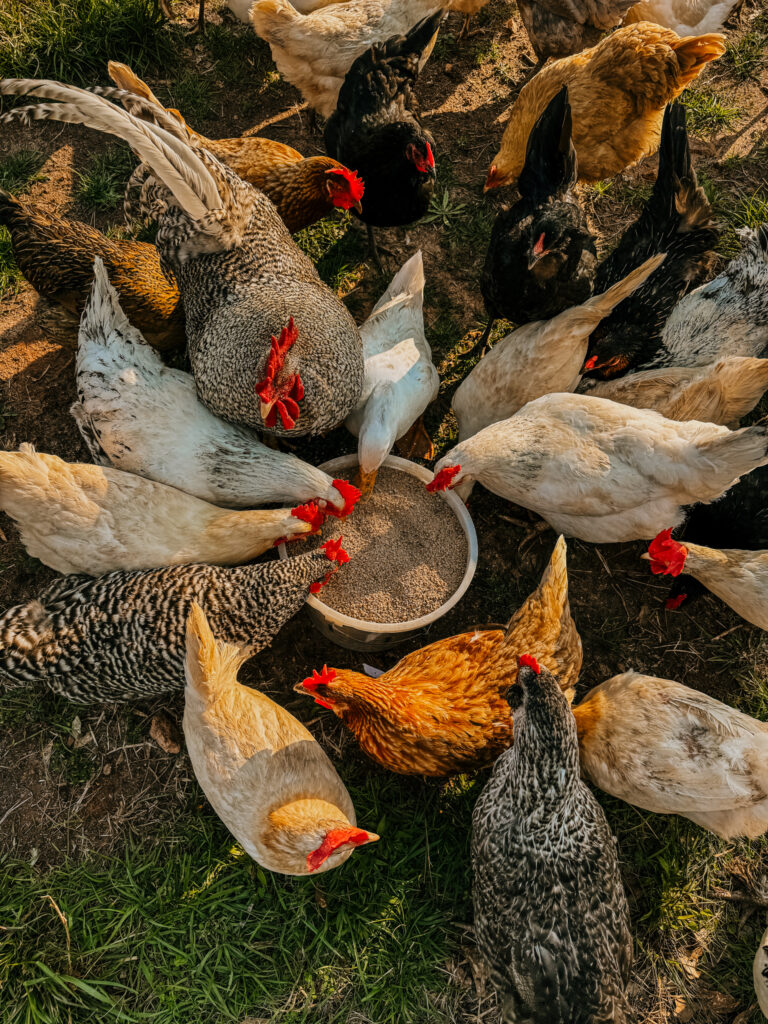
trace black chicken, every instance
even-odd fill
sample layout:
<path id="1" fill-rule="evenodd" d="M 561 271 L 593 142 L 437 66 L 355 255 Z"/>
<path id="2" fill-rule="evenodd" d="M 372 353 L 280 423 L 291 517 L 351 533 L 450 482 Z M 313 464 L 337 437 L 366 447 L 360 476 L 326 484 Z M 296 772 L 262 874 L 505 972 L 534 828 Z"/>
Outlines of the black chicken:
<path id="1" fill-rule="evenodd" d="M 768 466 L 762 466 L 745 475 L 721 497 L 712 503 L 692 506 L 683 525 L 672 532 L 676 540 L 718 549 L 761 550 L 768 549 Z M 703 584 L 689 575 L 679 575 L 672 584 L 666 603 L 667 610 L 675 610 L 687 600 L 692 600 L 706 590 Z"/>
<path id="2" fill-rule="evenodd" d="M 713 249 L 719 236 L 719 227 L 713 219 L 711 207 L 692 167 L 683 106 L 676 102 L 666 106 L 662 129 L 657 178 L 651 195 L 637 221 L 625 231 L 616 248 L 598 267 L 594 287 L 596 293 L 603 292 L 651 256 L 663 252 L 667 254 L 665 261 L 633 294 L 626 299 L 596 328 L 591 337 L 585 364 L 585 375 L 605 379 L 619 376 L 651 359 L 660 347 L 663 329 L 674 307 L 680 298 L 707 278 L 715 260 Z"/>
<path id="3" fill-rule="evenodd" d="M 412 88 L 432 49 L 444 12 L 439 10 L 414 26 L 406 35 L 392 38 L 380 45 L 375 45 L 354 61 L 340 90 L 337 107 L 326 124 L 324 138 L 328 155 L 341 161 L 362 178 L 365 188 L 361 219 L 367 226 L 372 255 L 379 262 L 372 227 L 392 227 L 413 223 L 426 214 L 435 185 L 434 138 L 423 127 L 418 117 L 418 103 Z"/>
<path id="4" fill-rule="evenodd" d="M 586 217 L 571 192 L 577 178 L 577 158 L 571 139 L 571 110 L 565 86 L 550 102 L 533 127 L 528 139 L 525 163 L 518 182 L 521 199 L 510 208 L 500 213 L 495 220 L 481 278 L 481 289 L 489 319 L 485 332 L 476 347 L 484 345 L 497 318 L 503 317 L 519 325 L 532 321 L 550 319 L 571 306 L 579 305 L 590 297 L 596 257 L 595 243 L 587 225 Z"/>
<path id="5" fill-rule="evenodd" d="M 506 698 L 515 709 L 513 723 L 514 745 L 499 758 L 474 810 L 472 847 L 475 926 L 478 944 L 500 997 L 502 1022 L 515 1024 L 628 1024 L 630 1014 L 625 991 L 631 968 L 632 946 L 627 907 L 613 836 L 602 809 L 581 778 L 576 721 L 556 679 L 527 654 L 521 658 L 517 686 L 511 686 Z"/>

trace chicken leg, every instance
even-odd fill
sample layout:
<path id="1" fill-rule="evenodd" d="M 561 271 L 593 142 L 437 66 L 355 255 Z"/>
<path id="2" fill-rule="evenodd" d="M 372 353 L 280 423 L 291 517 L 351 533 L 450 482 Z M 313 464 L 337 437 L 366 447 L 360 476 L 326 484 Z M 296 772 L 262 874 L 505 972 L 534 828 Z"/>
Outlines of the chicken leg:
<path id="1" fill-rule="evenodd" d="M 199 0 L 198 16 L 197 25 L 188 33 L 191 35 L 205 35 L 205 0 Z"/>

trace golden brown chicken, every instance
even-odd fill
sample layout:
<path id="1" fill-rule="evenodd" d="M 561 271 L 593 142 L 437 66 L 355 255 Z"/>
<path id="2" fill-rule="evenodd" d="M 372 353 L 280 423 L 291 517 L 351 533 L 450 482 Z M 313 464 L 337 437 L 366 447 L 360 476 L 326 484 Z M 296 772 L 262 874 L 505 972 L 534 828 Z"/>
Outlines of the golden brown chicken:
<path id="1" fill-rule="evenodd" d="M 111 281 L 119 293 L 122 306 L 132 323 L 141 330 L 147 342 L 156 349 L 165 350 L 185 344 L 184 317 L 178 288 L 174 280 L 163 273 L 158 252 L 154 245 L 135 241 L 110 239 L 97 229 L 81 222 L 66 220 L 19 201 L 0 188 L 0 221 L 10 232 L 15 260 L 22 274 L 41 295 L 79 318 L 88 299 L 93 279 L 94 257 L 99 256 L 103 261 Z"/>
<path id="2" fill-rule="evenodd" d="M 185 130 L 187 137 L 210 152 L 233 170 L 239 177 L 260 189 L 273 201 L 289 231 L 295 232 L 314 223 L 328 214 L 334 208 L 362 210 L 360 202 L 363 195 L 363 184 L 356 174 L 329 157 L 319 156 L 305 158 L 296 150 L 282 143 L 255 136 L 217 140 L 208 139 L 190 128 L 178 110 L 164 108 L 146 84 L 126 65 L 110 61 L 108 67 L 110 76 L 119 88 L 172 115 Z M 118 97 L 130 112 L 145 119 L 151 118 L 151 108 L 143 104 L 137 109 L 127 97 Z"/>
<path id="3" fill-rule="evenodd" d="M 524 164 L 528 135 L 551 99 L 567 84 L 572 116 L 572 138 L 577 152 L 579 180 L 596 181 L 616 174 L 658 148 L 664 108 L 698 76 L 706 64 L 725 53 L 725 37 L 719 34 L 679 37 L 675 32 L 646 21 L 619 29 L 591 49 L 550 63 L 525 85 L 516 100 L 498 152 L 488 174 L 486 189 L 515 184 Z"/>
<path id="4" fill-rule="evenodd" d="M 569 609 L 565 540 L 560 537 L 538 588 L 512 617 L 506 629 L 478 630 L 438 641 L 407 656 L 377 679 L 353 671 L 326 669 L 296 685 L 295 691 L 311 695 L 317 703 L 332 710 L 355 736 L 363 750 L 376 762 L 397 773 L 440 777 L 481 767 L 495 759 L 512 742 L 512 713 L 504 695 L 517 678 L 518 656 L 527 652 L 557 675 L 561 686 L 571 700 L 582 662 L 581 642 Z"/>

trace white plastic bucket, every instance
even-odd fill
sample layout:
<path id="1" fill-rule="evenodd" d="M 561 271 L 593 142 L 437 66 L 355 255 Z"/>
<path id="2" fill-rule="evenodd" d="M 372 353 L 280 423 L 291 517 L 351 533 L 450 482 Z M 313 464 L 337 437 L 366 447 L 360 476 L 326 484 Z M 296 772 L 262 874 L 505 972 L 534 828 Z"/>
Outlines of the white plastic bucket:
<path id="1" fill-rule="evenodd" d="M 477 535 L 471 518 L 461 499 L 450 491 L 439 492 L 439 497 L 448 503 L 458 519 L 467 540 L 467 567 L 460 585 L 448 600 L 432 612 L 417 619 L 396 623 L 379 623 L 356 619 L 341 613 L 326 605 L 316 595 L 310 595 L 307 601 L 308 611 L 317 629 L 328 639 L 345 648 L 363 652 L 383 651 L 412 638 L 443 616 L 458 603 L 470 585 L 477 567 L 478 549 Z M 389 455 L 382 465 L 407 473 L 427 484 L 434 474 L 422 466 L 398 457 Z M 340 470 L 356 467 L 358 463 L 357 455 L 353 454 L 328 461 L 319 467 L 333 477 Z M 280 559 L 288 558 L 285 545 L 281 544 L 278 549 Z"/>

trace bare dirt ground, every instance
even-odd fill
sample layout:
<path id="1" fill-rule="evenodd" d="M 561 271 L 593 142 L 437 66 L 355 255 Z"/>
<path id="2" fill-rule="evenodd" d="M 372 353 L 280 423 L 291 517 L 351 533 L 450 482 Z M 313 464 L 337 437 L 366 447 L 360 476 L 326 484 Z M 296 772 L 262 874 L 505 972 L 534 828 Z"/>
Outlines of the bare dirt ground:
<path id="1" fill-rule="evenodd" d="M 5 709 L 0 737 L 0 852 L 48 865 L 93 851 L 115 852 L 128 838 L 163 829 L 200 799 L 186 755 L 165 752 L 149 734 L 154 715 L 160 710 L 178 736 L 182 696 L 133 707 L 76 708 L 43 692 L 32 719 L 25 699 L 15 719 L 12 700 Z M 485 317 L 477 283 L 489 224 L 507 195 L 482 196 L 482 182 L 502 133 L 506 112 L 529 70 L 524 58 L 532 53 L 513 4 L 498 0 L 478 19 L 478 34 L 433 56 L 418 87 L 426 124 L 436 138 L 441 191 L 447 191 L 455 230 L 438 221 L 383 233 L 389 277 L 418 246 L 423 249 L 427 282 L 426 324 L 445 386 L 427 421 L 436 438 L 448 439 L 451 391 L 468 368 L 461 355 Z M 599 547 L 569 541 L 570 604 L 586 650 L 580 691 L 628 668 L 676 679 L 734 704 L 743 698 L 738 678 L 767 679 L 768 653 L 762 635 L 711 596 L 678 613 L 667 613 L 662 604 L 668 585 L 648 573 L 640 543 Z M 73 358 L 77 332 L 25 286 L 0 300 L 0 445 L 10 450 L 25 440 L 69 460 L 89 461 L 68 409 L 75 396 Z M 478 488 L 469 502 L 480 540 L 480 567 L 467 597 L 429 634 L 432 641 L 480 623 L 504 621 L 536 584 L 556 539 L 551 530 L 526 541 L 528 515 Z M 735 82 L 723 67 L 713 66 L 701 83 L 739 111 L 728 131 L 691 138 L 695 166 L 723 197 L 768 190 L 768 76 L 764 68 L 755 81 Z M 294 682 L 324 663 L 359 668 L 361 656 L 330 645 L 314 632 L 302 612 L 249 667 L 246 677 L 312 725 L 336 759 L 361 757 L 330 715 L 314 716 L 313 706 L 290 692 Z M 2 155 L 33 147 L 45 153 L 44 180 L 33 183 L 24 198 L 58 213 L 105 226 L 121 222 L 121 210 L 96 218 L 73 199 L 76 175 L 105 142 L 98 134 L 69 126 L 47 125 L 3 130 Z M 217 90 L 211 115 L 194 127 L 220 137 L 256 130 L 309 154 L 322 152 L 322 138 L 311 133 L 299 95 L 283 82 L 252 91 Z M 583 194 L 602 245 L 607 248 L 640 209 L 631 192 L 654 181 L 656 162 L 654 157 L 625 173 L 618 188 Z M 31 598 L 54 574 L 24 554 L 11 521 L 1 516 L 0 608 Z M 358 321 L 367 314 L 385 283 L 367 266 L 347 298 Z M 300 450 L 310 459 L 353 450 L 353 441 L 341 430 L 319 445 Z M 677 1020 L 670 991 L 661 982 L 647 1009 L 659 1020 Z M 403 649 L 364 660 L 385 669 L 404 653 Z M 736 1010 L 721 1014 L 702 1008 L 700 1020 L 736 1021 Z M 205 71 L 203 46 L 189 50 Z M 628 888 L 643 886 L 628 866 Z M 746 5 L 741 14 L 743 24 L 756 10 Z M 158 92 L 172 83 L 149 79 Z M 452 15 L 449 31 L 458 34 L 459 19 Z"/>

